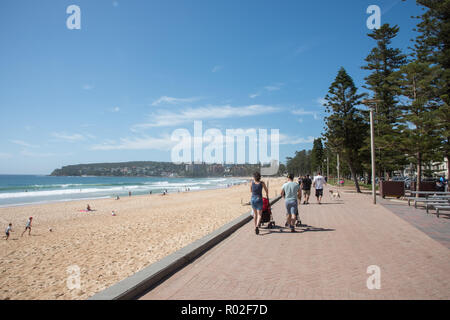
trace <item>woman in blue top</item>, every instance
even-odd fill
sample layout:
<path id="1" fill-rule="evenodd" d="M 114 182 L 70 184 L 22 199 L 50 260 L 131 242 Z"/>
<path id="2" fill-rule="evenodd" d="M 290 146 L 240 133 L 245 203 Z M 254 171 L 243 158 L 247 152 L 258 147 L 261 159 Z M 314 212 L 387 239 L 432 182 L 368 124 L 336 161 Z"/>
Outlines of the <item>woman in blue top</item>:
<path id="1" fill-rule="evenodd" d="M 253 175 L 254 182 L 253 180 L 250 190 L 252 195 L 251 198 L 251 206 L 252 206 L 255 225 L 255 233 L 259 235 L 259 229 L 262 213 L 263 206 L 262 191 L 264 189 L 267 199 L 269 199 L 268 193 L 268 189 L 265 183 L 261 180 L 261 176 L 259 172 L 255 172 Z"/>

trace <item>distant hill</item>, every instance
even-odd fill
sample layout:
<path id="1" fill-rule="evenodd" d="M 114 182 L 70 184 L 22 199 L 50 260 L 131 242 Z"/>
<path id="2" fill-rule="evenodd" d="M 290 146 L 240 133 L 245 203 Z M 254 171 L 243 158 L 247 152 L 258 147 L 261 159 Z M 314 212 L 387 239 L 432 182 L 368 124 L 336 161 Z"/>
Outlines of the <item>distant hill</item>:
<path id="1" fill-rule="evenodd" d="M 252 165 L 248 164 L 238 165 L 206 164 L 175 164 L 171 162 L 138 161 L 138 162 L 104 163 L 83 164 L 71 165 L 65 166 L 59 169 L 55 169 L 50 176 L 142 176 L 173 177 L 200 177 L 237 176 L 250 176 L 255 171 L 259 169 L 259 165 Z"/>

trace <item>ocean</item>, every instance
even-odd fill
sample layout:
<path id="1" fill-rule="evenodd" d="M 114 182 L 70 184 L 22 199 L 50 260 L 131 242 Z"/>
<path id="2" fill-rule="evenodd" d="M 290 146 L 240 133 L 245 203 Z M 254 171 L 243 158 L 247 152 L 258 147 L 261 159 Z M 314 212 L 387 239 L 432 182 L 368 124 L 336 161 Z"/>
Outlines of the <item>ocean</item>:
<path id="1" fill-rule="evenodd" d="M 76 200 L 96 199 L 128 196 L 130 191 L 134 195 L 140 195 L 152 193 L 162 193 L 165 189 L 170 193 L 186 191 L 188 187 L 190 191 L 209 189 L 224 188 L 230 185 L 242 184 L 246 180 L 235 178 L 177 178 L 155 177 L 77 177 L 73 176 L 67 177 L 62 177 L 38 175 L 0 175 L 0 207 L 45 203 Z"/>

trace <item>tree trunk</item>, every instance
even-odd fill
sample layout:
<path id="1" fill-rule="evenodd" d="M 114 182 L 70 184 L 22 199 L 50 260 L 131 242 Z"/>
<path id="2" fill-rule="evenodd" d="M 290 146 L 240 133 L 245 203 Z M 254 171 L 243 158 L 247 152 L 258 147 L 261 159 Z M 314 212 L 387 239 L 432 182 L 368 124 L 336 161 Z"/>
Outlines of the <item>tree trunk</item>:
<path id="1" fill-rule="evenodd" d="M 416 191 L 421 191 L 420 189 L 422 170 L 422 155 L 420 151 L 418 152 L 417 153 L 417 172 L 416 187 Z M 419 193 L 416 193 L 416 197 L 419 197 Z"/>
<path id="2" fill-rule="evenodd" d="M 446 157 L 445 157 L 447 160 L 447 175 L 446 180 L 447 178 L 447 184 L 450 178 L 450 155 L 446 155 Z"/>
<path id="3" fill-rule="evenodd" d="M 352 164 L 349 164 L 349 166 L 353 180 L 354 180 L 356 191 L 357 193 L 361 193 L 360 186 L 359 188 L 359 183 L 357 178 L 356 173 L 354 169 Z"/>

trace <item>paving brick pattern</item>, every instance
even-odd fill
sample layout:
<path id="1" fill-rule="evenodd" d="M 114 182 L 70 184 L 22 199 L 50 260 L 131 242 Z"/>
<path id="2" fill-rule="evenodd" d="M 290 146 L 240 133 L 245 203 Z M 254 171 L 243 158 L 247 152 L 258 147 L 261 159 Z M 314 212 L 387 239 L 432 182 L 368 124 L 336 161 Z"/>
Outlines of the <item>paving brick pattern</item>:
<path id="1" fill-rule="evenodd" d="M 225 240 L 146 294 L 140 299 L 214 299 L 223 300 L 248 299 L 450 299 L 450 252 L 448 248 L 433 239 L 381 205 L 373 206 L 370 195 L 347 193 L 341 194 L 341 201 L 332 201 L 326 191 L 324 204 L 318 206 L 313 199 L 310 205 L 300 205 L 300 215 L 303 223 L 310 227 L 297 228 L 296 234 L 286 229 L 281 233 L 279 226 L 285 223 L 284 200 L 279 201 L 273 208 L 277 228 L 273 230 L 261 230 L 260 236 L 255 235 L 252 221 L 245 225 Z M 372 265 L 378 265 L 381 271 L 381 289 L 368 290 L 366 282 L 369 276 L 366 269 Z"/>
<path id="2" fill-rule="evenodd" d="M 406 201 L 391 199 L 386 199 L 378 198 L 378 202 L 393 213 L 411 224 L 435 240 L 441 243 L 445 246 L 450 249 L 450 215 L 441 215 L 437 218 L 435 209 L 430 209 L 428 214 L 423 206 L 419 206 L 415 209 L 413 205 L 408 206 Z"/>

